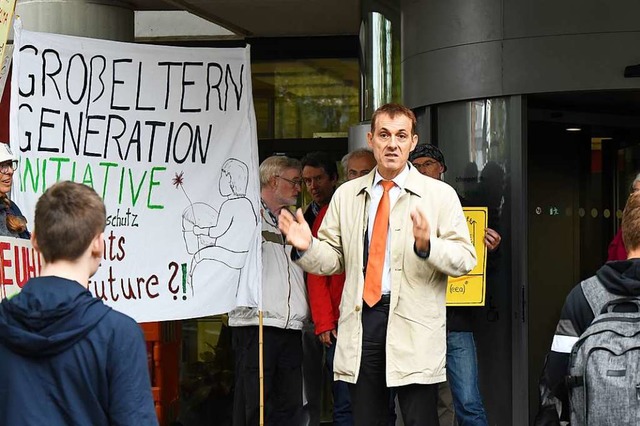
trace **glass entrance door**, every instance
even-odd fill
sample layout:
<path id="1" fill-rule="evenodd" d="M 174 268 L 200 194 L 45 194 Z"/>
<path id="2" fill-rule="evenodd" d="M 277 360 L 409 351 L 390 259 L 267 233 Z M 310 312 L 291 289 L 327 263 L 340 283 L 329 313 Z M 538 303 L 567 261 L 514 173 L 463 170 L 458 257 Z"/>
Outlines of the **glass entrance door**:
<path id="1" fill-rule="evenodd" d="M 630 182 L 640 170 L 640 130 L 637 117 L 630 117 L 623 111 L 613 111 L 603 104 L 599 108 L 597 100 L 605 99 L 602 94 L 582 94 L 573 96 L 562 94 L 558 95 L 530 96 L 528 104 L 527 156 L 528 254 L 528 346 L 530 419 L 534 418 L 538 405 L 538 381 L 565 298 L 576 284 L 594 274 L 607 260 L 607 248 L 619 226 L 619 222 L 629 191 Z"/>

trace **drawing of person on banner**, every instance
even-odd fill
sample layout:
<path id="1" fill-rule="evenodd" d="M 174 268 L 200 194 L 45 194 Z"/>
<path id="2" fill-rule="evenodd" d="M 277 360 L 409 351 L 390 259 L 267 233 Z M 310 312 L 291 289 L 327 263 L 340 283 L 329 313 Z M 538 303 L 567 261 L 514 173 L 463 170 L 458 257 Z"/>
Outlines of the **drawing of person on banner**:
<path id="1" fill-rule="evenodd" d="M 248 181 L 248 168 L 245 163 L 234 158 L 226 159 L 222 167 L 219 183 L 220 194 L 227 199 L 221 204 L 218 214 L 214 214 L 215 209 L 203 203 L 199 203 L 198 212 L 191 211 L 193 218 L 191 231 L 198 241 L 198 249 L 193 253 L 188 246 L 188 253 L 193 255 L 189 275 L 193 293 L 193 286 L 194 276 L 198 265 L 205 260 L 209 260 L 224 264 L 229 268 L 238 271 L 235 275 L 236 290 L 240 271 L 245 263 L 257 223 L 257 215 L 251 202 L 246 196 Z M 183 217 L 183 225 L 188 222 L 189 208 L 187 208 Z M 185 227 L 185 239 L 188 232 Z"/>

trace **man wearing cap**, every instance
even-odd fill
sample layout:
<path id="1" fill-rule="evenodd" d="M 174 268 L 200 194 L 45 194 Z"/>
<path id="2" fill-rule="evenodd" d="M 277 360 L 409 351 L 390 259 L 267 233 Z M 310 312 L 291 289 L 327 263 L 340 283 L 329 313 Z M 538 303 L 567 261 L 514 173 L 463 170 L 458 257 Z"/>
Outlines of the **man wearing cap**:
<path id="1" fill-rule="evenodd" d="M 447 377 L 453 399 L 456 417 L 459 425 L 487 425 L 487 419 L 478 386 L 478 372 L 476 350 L 473 334 L 473 312 L 471 307 L 447 307 Z M 410 155 L 409 159 L 415 168 L 424 175 L 440 180 L 442 175 L 447 169 L 443 153 L 436 146 L 429 144 L 417 145 Z M 448 390 L 446 385 L 440 383 L 439 396 L 439 413 L 441 425 L 453 425 L 453 419 L 450 415 L 450 399 Z M 496 251 L 502 238 L 494 229 L 486 228 L 484 242 L 489 252 Z M 465 200 L 460 196 L 462 205 L 465 206 Z"/>

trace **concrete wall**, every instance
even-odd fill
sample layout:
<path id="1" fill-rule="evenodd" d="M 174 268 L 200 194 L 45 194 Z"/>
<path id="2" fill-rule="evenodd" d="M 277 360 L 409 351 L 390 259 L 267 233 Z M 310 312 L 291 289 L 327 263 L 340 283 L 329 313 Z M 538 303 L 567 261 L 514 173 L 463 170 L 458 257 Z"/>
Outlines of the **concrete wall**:
<path id="1" fill-rule="evenodd" d="M 565 91 L 640 88 L 640 78 L 623 78 L 625 66 L 640 63 L 640 1 L 622 0 L 613 3 L 602 0 L 564 0 L 560 2 L 549 0 L 486 0 L 475 2 L 460 0 L 402 0 L 402 33 L 403 91 L 405 104 L 414 107 L 458 100 L 518 94 Z"/>
<path id="2" fill-rule="evenodd" d="M 119 41 L 134 41 L 134 12 L 129 4 L 115 0 L 18 0 L 15 15 L 22 19 L 24 29 L 28 30 Z"/>

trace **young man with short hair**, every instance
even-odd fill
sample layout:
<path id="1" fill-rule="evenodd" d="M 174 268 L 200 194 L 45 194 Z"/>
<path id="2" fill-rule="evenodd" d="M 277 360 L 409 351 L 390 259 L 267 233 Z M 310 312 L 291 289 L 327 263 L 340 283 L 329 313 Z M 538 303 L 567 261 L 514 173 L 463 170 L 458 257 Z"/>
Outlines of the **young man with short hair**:
<path id="1" fill-rule="evenodd" d="M 61 182 L 53 185 L 39 199 L 36 206 L 34 230 L 31 237 L 33 245 L 42 255 L 44 262 L 40 277 L 30 279 L 19 294 L 0 303 L 0 421 L 1 425 L 157 425 L 149 377 L 146 348 L 142 331 L 133 319 L 106 306 L 88 291 L 89 278 L 96 272 L 103 258 L 106 216 L 104 204 L 96 192 L 88 186 L 70 182 Z"/>

